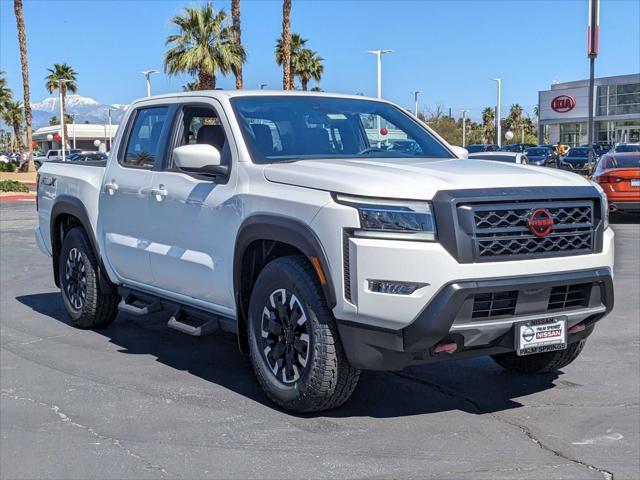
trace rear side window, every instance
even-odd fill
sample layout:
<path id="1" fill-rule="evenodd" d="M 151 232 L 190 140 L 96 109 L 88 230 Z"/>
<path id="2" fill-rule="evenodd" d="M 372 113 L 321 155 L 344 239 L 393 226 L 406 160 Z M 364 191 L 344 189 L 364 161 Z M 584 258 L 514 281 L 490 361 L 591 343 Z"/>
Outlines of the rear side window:
<path id="1" fill-rule="evenodd" d="M 162 149 L 162 141 L 168 117 L 168 107 L 164 106 L 160 107 L 147 108 L 138 110 L 128 140 L 124 157 L 120 163 L 129 167 L 152 168 L 156 160 L 161 153 Z"/>

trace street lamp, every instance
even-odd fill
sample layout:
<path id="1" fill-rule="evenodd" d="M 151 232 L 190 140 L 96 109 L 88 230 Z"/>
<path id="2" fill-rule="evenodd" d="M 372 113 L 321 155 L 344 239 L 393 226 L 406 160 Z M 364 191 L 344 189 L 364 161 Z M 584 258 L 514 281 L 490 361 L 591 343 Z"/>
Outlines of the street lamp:
<path id="1" fill-rule="evenodd" d="M 66 142 L 64 128 L 65 118 L 64 120 L 63 100 L 62 85 L 71 81 L 72 80 L 66 79 L 57 79 L 59 95 L 60 108 L 61 130 L 61 140 L 62 160 L 64 163 L 65 159 L 65 152 Z"/>
<path id="2" fill-rule="evenodd" d="M 262 90 L 269 84 L 264 83 L 260 83 L 258 86 L 260 90 Z"/>
<path id="3" fill-rule="evenodd" d="M 141 72 L 145 77 L 146 78 L 146 82 L 147 96 L 151 96 L 151 87 L 150 76 L 154 74 L 159 73 L 159 71 L 155 70 L 145 70 Z"/>
<path id="4" fill-rule="evenodd" d="M 496 143 L 500 148 L 501 144 L 501 78 L 494 78 L 490 80 L 497 81 L 497 93 L 496 116 L 495 120 L 496 124 L 496 139 L 497 137 Z"/>
<path id="5" fill-rule="evenodd" d="M 423 92 L 417 90 L 412 92 L 414 96 L 414 112 L 416 119 L 418 116 L 418 95 Z"/>
<path id="6" fill-rule="evenodd" d="M 113 110 L 117 110 L 117 108 L 110 106 L 108 108 L 108 124 L 109 128 L 108 133 L 108 138 L 107 151 L 109 151 L 112 143 L 112 122 L 111 111 Z"/>
<path id="7" fill-rule="evenodd" d="M 377 59 L 377 98 L 382 98 L 382 68 L 381 57 L 385 54 L 391 53 L 394 51 L 389 49 L 383 50 L 373 50 L 365 52 L 367 53 L 376 55 Z"/>
<path id="8" fill-rule="evenodd" d="M 462 147 L 466 149 L 466 113 L 470 111 L 466 109 L 462 109 Z"/>

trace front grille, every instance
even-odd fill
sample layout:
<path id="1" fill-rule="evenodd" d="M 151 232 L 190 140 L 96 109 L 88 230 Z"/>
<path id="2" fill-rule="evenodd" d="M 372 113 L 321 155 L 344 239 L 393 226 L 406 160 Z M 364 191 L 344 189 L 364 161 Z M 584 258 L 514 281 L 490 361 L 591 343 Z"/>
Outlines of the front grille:
<path id="1" fill-rule="evenodd" d="M 474 300 L 472 314 L 472 318 L 487 318 L 505 315 L 514 315 L 517 302 L 518 294 L 517 290 L 512 291 L 496 292 L 478 294 L 474 295 Z"/>
<path id="2" fill-rule="evenodd" d="M 590 282 L 585 284 L 580 284 L 557 286 L 552 288 L 548 304 L 548 310 L 559 310 L 574 307 L 584 307 L 588 306 L 592 285 Z"/>
<path id="3" fill-rule="evenodd" d="M 572 255 L 592 252 L 594 247 L 594 209 L 592 201 L 560 202 L 542 202 L 535 202 L 503 204 L 477 204 L 461 206 L 463 212 L 470 210 L 472 221 L 471 227 L 476 257 L 482 260 L 492 260 L 512 258 L 523 255 L 532 256 L 550 256 L 556 254 Z M 552 230 L 547 236 L 539 237 L 533 234 L 528 225 L 528 219 L 532 211 L 540 208 L 548 210 L 554 220 Z"/>

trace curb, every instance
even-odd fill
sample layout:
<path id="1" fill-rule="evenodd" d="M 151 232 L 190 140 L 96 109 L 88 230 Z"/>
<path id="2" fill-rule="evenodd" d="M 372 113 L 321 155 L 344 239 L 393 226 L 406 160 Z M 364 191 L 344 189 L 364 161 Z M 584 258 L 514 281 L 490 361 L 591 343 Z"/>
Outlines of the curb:
<path id="1" fill-rule="evenodd" d="M 16 195 L 0 196 L 0 202 L 5 201 L 15 201 L 28 200 L 35 201 L 35 198 L 36 199 L 34 195 L 26 194 L 14 194 Z"/>

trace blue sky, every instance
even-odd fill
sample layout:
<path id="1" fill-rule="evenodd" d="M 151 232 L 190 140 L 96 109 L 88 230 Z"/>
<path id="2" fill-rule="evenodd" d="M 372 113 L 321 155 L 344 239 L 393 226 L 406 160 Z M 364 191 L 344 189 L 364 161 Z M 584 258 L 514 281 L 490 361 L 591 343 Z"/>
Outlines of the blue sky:
<path id="1" fill-rule="evenodd" d="M 450 0 L 446 1 L 426 0 L 293 0 L 292 29 L 309 39 L 308 45 L 325 58 L 325 72 L 321 85 L 325 91 L 376 94 L 375 58 L 364 53 L 367 49 L 390 48 L 396 52 L 383 58 L 383 96 L 406 106 L 412 105 L 411 90 L 422 90 L 421 100 L 431 110 L 438 104 L 458 115 L 461 108 L 468 108 L 476 119 L 482 108 L 494 104 L 495 84 L 488 79 L 496 76 L 503 77 L 503 105 L 519 102 L 530 113 L 537 101 L 538 90 L 547 88 L 553 80 L 566 81 L 587 78 L 586 37 L 587 0 Z M 76 69 L 81 94 L 105 103 L 126 103 L 145 94 L 145 85 L 140 70 L 151 68 L 161 70 L 165 39 L 172 30 L 168 20 L 182 8 L 199 2 L 141 0 L 25 1 L 33 102 L 47 97 L 43 81 L 47 68 L 55 62 L 67 62 Z M 636 0 L 603 0 L 601 8 L 601 50 L 596 65 L 596 76 L 636 73 L 640 70 L 640 3 Z M 273 47 L 281 29 L 281 0 L 241 0 L 243 40 L 248 52 L 248 62 L 245 68 L 245 86 L 253 88 L 260 83 L 267 83 L 270 88 L 281 88 L 281 71 L 274 63 Z M 10 87 L 21 95 L 19 60 L 12 1 L 0 0 L 0 68 L 6 71 Z M 181 90 L 181 85 L 190 80 L 187 76 L 170 78 L 162 74 L 153 77 L 153 93 Z M 233 78 L 218 78 L 218 86 L 233 89 Z M 229 11 L 229 1 L 214 1 L 214 6 Z"/>

